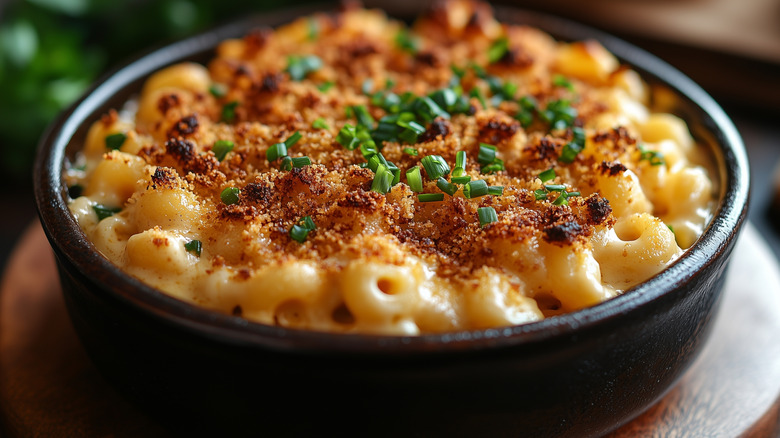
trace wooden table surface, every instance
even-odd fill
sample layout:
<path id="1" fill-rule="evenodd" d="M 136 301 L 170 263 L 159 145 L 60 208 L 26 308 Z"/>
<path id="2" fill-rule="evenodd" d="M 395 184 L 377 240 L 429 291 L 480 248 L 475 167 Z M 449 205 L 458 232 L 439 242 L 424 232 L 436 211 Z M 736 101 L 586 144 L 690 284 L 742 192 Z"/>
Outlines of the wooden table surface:
<path id="1" fill-rule="evenodd" d="M 18 437 L 59 436 L 97 437 L 156 437 L 172 435 L 121 398 L 102 378 L 87 357 L 74 332 L 64 306 L 51 251 L 37 222 L 28 229 L 10 259 L 0 290 L 0 436 Z M 749 226 L 742 236 L 733 257 L 721 307 L 711 336 L 697 361 L 663 399 L 635 420 L 611 434 L 611 438 L 638 437 L 780 437 L 780 325 L 780 271 L 776 260 L 754 228 Z"/>

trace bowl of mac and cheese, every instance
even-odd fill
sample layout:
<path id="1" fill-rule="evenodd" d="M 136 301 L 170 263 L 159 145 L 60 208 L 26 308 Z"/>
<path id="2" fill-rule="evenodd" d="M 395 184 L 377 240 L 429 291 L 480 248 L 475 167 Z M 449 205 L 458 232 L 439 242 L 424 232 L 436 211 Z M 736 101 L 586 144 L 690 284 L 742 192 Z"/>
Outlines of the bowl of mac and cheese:
<path id="1" fill-rule="evenodd" d="M 611 36 L 557 18 L 470 1 L 438 2 L 407 23 L 413 12 L 387 2 L 388 11 L 350 7 L 327 11 L 298 9 L 256 16 L 156 50 L 107 76 L 55 123 L 44 137 L 36 164 L 36 197 L 42 222 L 56 255 L 66 301 L 75 327 L 99 369 L 125 394 L 170 426 L 186 432 L 256 433 L 261 428 L 276 435 L 306 435 L 334 431 L 350 434 L 468 434 L 598 436 L 630 420 L 666 392 L 698 354 L 717 306 L 727 261 L 746 212 L 748 171 L 744 148 L 731 122 L 707 93 L 664 62 Z"/>

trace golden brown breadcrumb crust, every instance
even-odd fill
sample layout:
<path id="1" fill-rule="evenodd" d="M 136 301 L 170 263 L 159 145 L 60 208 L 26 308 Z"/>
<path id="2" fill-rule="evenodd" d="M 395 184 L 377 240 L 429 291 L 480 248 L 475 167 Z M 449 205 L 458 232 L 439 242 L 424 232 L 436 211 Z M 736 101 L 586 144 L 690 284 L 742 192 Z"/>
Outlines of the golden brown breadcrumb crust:
<path id="1" fill-rule="evenodd" d="M 299 47 L 277 41 L 278 35 L 270 29 L 259 29 L 245 36 L 240 51 L 218 55 L 209 65 L 213 81 L 228 89 L 222 97 L 198 96 L 188 107 L 198 111 L 184 113 L 183 98 L 174 92 L 161 96 L 157 108 L 174 122 L 162 140 L 143 149 L 139 155 L 149 164 L 157 166 L 149 190 L 182 186 L 216 206 L 212 220 L 268 236 L 268 263 L 289 257 L 320 260 L 344 250 L 357 236 L 378 233 L 394 237 L 407 252 L 431 261 L 441 275 L 465 275 L 491 261 L 494 243 L 500 240 L 521 241 L 534 237 L 558 245 L 584 244 L 595 228 L 613 225 L 610 203 L 594 190 L 594 172 L 617 175 L 638 158 L 636 140 L 623 128 L 593 133 L 587 140 L 610 160 L 597 161 L 580 154 L 570 164 L 559 161 L 566 145 L 574 140 L 573 130 L 605 110 L 585 82 L 573 81 L 574 91 L 552 83 L 551 56 L 540 49 L 539 34 L 521 26 L 504 26 L 510 46 L 497 61 L 487 62 L 484 54 L 495 40 L 495 22 L 488 4 L 476 3 L 465 27 L 455 27 L 443 5 L 437 4 L 412 28 L 421 48 L 413 53 L 398 47 L 394 34 L 344 32 L 342 28 L 352 10 L 314 16 L 315 36 Z M 370 190 L 375 172 L 359 166 L 367 162 L 360 150 L 348 150 L 336 140 L 340 127 L 356 123 L 355 116 L 346 114 L 349 106 L 364 105 L 376 121 L 388 114 L 362 90 L 367 82 L 372 93 L 383 89 L 389 79 L 392 91 L 399 95 L 409 92 L 422 96 L 447 87 L 453 76 L 452 64 L 465 70 L 460 82 L 464 95 L 479 89 L 487 99 L 492 95 L 484 79 L 466 65 L 470 59 L 491 75 L 517 83 L 516 96 L 531 95 L 541 106 L 557 99 L 568 99 L 578 114 L 571 127 L 556 130 L 537 118 L 526 127 L 515 117 L 520 109 L 515 100 L 485 106 L 478 95 L 469 98 L 467 112 L 429 121 L 415 145 L 386 142 L 380 152 L 401 170 L 402 180 L 386 194 Z M 461 191 L 438 202 L 419 202 L 407 183 L 404 173 L 427 155 L 440 155 L 453 169 L 458 150 L 467 152 L 466 172 L 474 179 L 485 179 L 490 186 L 504 186 L 503 195 L 466 199 Z M 288 171 L 280 170 L 280 162 L 266 160 L 266 149 L 299 131 L 304 137 L 287 151 L 291 157 L 309 156 L 313 164 Z M 287 57 L 316 54 L 324 65 L 301 80 L 294 80 L 285 70 Z M 538 174 L 553 167 L 558 177 L 547 184 L 565 184 L 569 192 L 580 192 L 564 205 L 554 205 L 559 192 L 550 191 L 540 198 L 536 191 L 542 188 Z M 483 174 L 477 161 L 481 142 L 496 146 L 497 156 L 504 160 L 506 170 Z M 317 227 L 302 244 L 292 239 L 288 230 L 304 216 L 310 216 Z M 217 140 L 231 140 L 236 147 L 220 162 L 211 150 Z M 498 221 L 480 227 L 477 209 L 491 206 L 497 213 Z M 228 186 L 240 189 L 239 201 L 229 206 L 220 201 L 220 192 Z M 423 172 L 424 193 L 442 193 Z M 365 256 L 393 258 L 376 248 L 362 247 Z M 223 107 L 235 104 L 232 120 L 221 120 Z M 328 129 L 313 129 L 312 122 L 322 117 Z M 408 146 L 417 150 L 417 156 L 403 152 Z M 330 82 L 333 88 L 323 92 L 319 87 Z M 215 267 L 226 261 L 217 256 Z"/>

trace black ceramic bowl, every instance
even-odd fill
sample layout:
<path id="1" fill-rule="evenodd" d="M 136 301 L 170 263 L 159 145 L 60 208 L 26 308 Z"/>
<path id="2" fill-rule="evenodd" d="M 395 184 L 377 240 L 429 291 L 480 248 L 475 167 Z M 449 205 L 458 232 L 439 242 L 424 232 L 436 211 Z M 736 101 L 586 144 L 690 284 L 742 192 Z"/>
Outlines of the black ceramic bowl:
<path id="1" fill-rule="evenodd" d="M 119 390 L 175 432 L 203 434 L 325 435 L 328 430 L 342 435 L 465 436 L 595 436 L 604 434 L 633 418 L 664 394 L 692 362 L 703 345 L 720 296 L 727 262 L 745 216 L 748 196 L 748 165 L 742 141 L 724 112 L 701 88 L 664 62 L 611 36 L 555 18 L 500 7 L 496 14 L 503 21 L 534 25 L 563 40 L 597 39 L 652 84 L 672 91 L 677 100 L 676 112 L 687 121 L 694 136 L 711 149 L 718 194 L 715 216 L 698 242 L 668 269 L 620 296 L 592 308 L 522 326 L 414 337 L 394 337 L 319 333 L 266 326 L 192 306 L 165 295 L 124 274 L 96 251 L 66 208 L 67 190 L 62 177 L 64 162 L 81 148 L 89 125 L 110 108 L 119 106 L 139 89 L 146 76 L 164 66 L 185 60 L 206 61 L 219 40 L 242 35 L 256 25 L 277 25 L 314 10 L 298 9 L 259 16 L 159 49 L 108 75 L 52 125 L 42 140 L 35 168 L 35 193 L 41 220 L 56 255 L 67 306 L 74 324 L 95 364 Z M 404 15 L 396 3 L 394 13 Z"/>

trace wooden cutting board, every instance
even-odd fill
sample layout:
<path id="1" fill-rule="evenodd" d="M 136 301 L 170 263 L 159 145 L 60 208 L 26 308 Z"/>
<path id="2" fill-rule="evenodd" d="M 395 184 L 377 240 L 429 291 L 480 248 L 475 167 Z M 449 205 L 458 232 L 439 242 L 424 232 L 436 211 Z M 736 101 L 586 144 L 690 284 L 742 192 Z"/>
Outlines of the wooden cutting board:
<path id="1" fill-rule="evenodd" d="M 0 290 L 0 436 L 16 437 L 61 436 L 97 437 L 158 437 L 172 434 L 124 400 L 105 382 L 91 363 L 76 336 L 65 309 L 51 250 L 39 224 L 35 223 L 25 233 L 11 257 Z M 701 355 L 676 386 L 659 402 L 642 415 L 612 434 L 611 438 L 644 437 L 738 437 L 780 437 L 780 336 L 780 267 L 754 228 L 747 226 L 734 253 L 721 307 L 711 336 Z"/>

